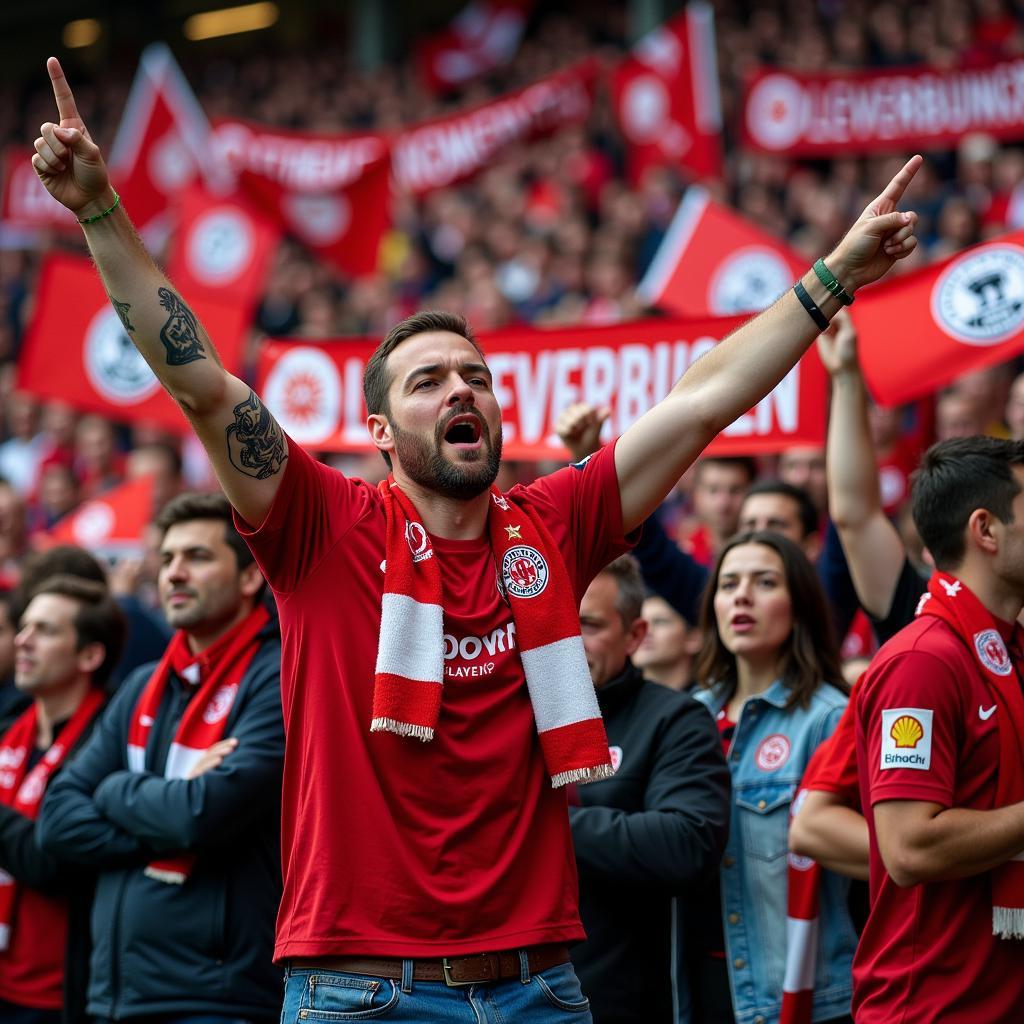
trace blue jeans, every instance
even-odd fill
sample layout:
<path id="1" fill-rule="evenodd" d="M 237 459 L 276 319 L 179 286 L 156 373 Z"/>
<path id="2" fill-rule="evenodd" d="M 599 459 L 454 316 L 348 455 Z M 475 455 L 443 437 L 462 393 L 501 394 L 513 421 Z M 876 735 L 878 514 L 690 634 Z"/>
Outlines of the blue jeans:
<path id="1" fill-rule="evenodd" d="M 593 1023 L 588 1000 L 584 997 L 571 963 L 560 965 L 531 976 L 525 969 L 521 978 L 461 987 L 449 987 L 442 982 L 411 981 L 412 961 L 405 961 L 406 978 L 402 981 L 310 968 L 290 968 L 286 970 L 285 996 L 281 1024 L 325 1024 L 329 1022 L 368 1020 L 399 1024 L 540 1024 Z"/>

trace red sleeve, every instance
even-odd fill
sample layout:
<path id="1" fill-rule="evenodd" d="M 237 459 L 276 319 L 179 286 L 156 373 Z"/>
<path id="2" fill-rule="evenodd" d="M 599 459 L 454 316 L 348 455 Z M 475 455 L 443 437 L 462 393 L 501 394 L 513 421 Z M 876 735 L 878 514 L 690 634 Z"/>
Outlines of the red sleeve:
<path id="1" fill-rule="evenodd" d="M 945 660 L 920 650 L 909 650 L 895 654 L 880 665 L 862 687 L 857 703 L 858 749 L 870 804 L 895 799 L 931 801 L 946 807 L 952 807 L 957 759 L 957 725 L 962 715 L 958 686 L 952 668 Z"/>
<path id="2" fill-rule="evenodd" d="M 834 733 L 817 748 L 807 766 L 800 788 L 834 793 L 840 797 L 851 807 L 861 810 L 856 745 L 856 705 L 852 695 Z"/>
<path id="3" fill-rule="evenodd" d="M 264 575 L 275 592 L 285 594 L 293 591 L 352 526 L 374 507 L 375 489 L 363 481 L 347 478 L 339 472 L 316 461 L 290 437 L 285 472 L 270 510 L 262 523 L 254 527 L 235 514 L 236 527 L 247 542 Z"/>

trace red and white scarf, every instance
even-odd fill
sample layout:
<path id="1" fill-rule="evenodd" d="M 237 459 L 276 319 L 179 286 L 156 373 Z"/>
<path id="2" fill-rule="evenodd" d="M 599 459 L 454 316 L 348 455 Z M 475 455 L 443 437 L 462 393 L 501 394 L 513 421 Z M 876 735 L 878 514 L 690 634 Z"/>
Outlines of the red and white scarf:
<path id="1" fill-rule="evenodd" d="M 492 486 L 488 530 L 500 589 L 511 607 L 523 666 L 546 766 L 553 786 L 604 779 L 612 774 L 608 744 L 584 651 L 573 587 L 560 551 L 537 512 L 528 502 L 514 502 Z M 428 741 L 433 738 L 441 706 L 444 663 L 442 577 L 429 537 L 408 497 L 390 477 L 379 485 L 386 513 L 386 563 L 371 731 L 387 731 Z"/>
<path id="2" fill-rule="evenodd" d="M 981 677 L 989 691 L 992 703 L 998 707 L 999 772 L 996 785 L 995 806 L 1000 807 L 1024 801 L 1024 700 L 1019 677 L 999 630 L 997 620 L 962 582 L 944 573 L 935 572 L 918 607 L 918 615 L 933 615 L 945 621 L 957 634 L 973 654 Z M 1009 939 L 1024 939 L 1024 852 L 991 871 L 994 936 Z"/>
<path id="3" fill-rule="evenodd" d="M 250 615 L 203 652 L 194 655 L 188 647 L 187 633 L 178 630 L 135 705 L 129 725 L 127 745 L 127 762 L 131 772 L 145 772 L 146 746 L 172 672 L 198 689 L 187 705 L 166 758 L 164 777 L 170 779 L 185 778 L 209 747 L 223 738 L 228 718 L 246 670 L 259 648 L 258 636 L 270 619 L 268 611 L 259 604 Z M 185 852 L 152 861 L 145 869 L 146 876 L 171 884 L 183 884 L 188 878 L 196 859 L 194 854 Z"/>
<path id="4" fill-rule="evenodd" d="M 37 727 L 37 707 L 35 703 L 16 719 L 0 742 L 0 802 L 31 820 L 37 819 L 48 782 L 103 706 L 106 696 L 99 688 L 91 688 L 54 742 L 29 773 L 27 769 L 30 753 L 36 743 Z M 19 884 L 9 873 L 0 871 L 0 952 L 9 948 Z"/>

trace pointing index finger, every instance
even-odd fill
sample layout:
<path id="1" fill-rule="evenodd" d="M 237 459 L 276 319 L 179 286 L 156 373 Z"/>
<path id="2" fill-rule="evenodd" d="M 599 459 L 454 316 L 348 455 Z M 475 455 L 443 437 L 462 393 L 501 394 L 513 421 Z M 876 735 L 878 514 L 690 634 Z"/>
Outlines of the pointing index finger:
<path id="1" fill-rule="evenodd" d="M 923 157 L 918 154 L 909 159 L 903 167 L 893 178 L 880 195 L 875 203 L 891 203 L 893 207 L 899 202 L 923 161 Z"/>
<path id="2" fill-rule="evenodd" d="M 75 120 L 81 122 L 72 92 L 57 58 L 51 56 L 47 61 L 47 69 L 49 74 L 61 123 L 67 120 Z"/>

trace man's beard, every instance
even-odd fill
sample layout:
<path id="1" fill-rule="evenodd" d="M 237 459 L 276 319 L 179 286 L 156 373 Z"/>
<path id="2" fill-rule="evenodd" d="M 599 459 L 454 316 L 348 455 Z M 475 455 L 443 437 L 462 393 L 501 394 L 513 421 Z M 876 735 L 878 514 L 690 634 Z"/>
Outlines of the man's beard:
<path id="1" fill-rule="evenodd" d="M 487 424 L 472 407 L 463 406 L 452 410 L 436 427 L 433 443 L 421 435 L 403 431 L 392 421 L 392 430 L 395 442 L 395 455 L 403 470 L 412 481 L 443 496 L 462 501 L 471 500 L 485 491 L 494 483 L 500 467 L 502 444 L 502 436 L 500 427 L 493 442 Z M 481 429 L 481 441 L 485 454 L 484 463 L 473 466 L 461 465 L 446 458 L 441 450 L 447 428 L 453 418 L 467 413 L 476 415 Z"/>

